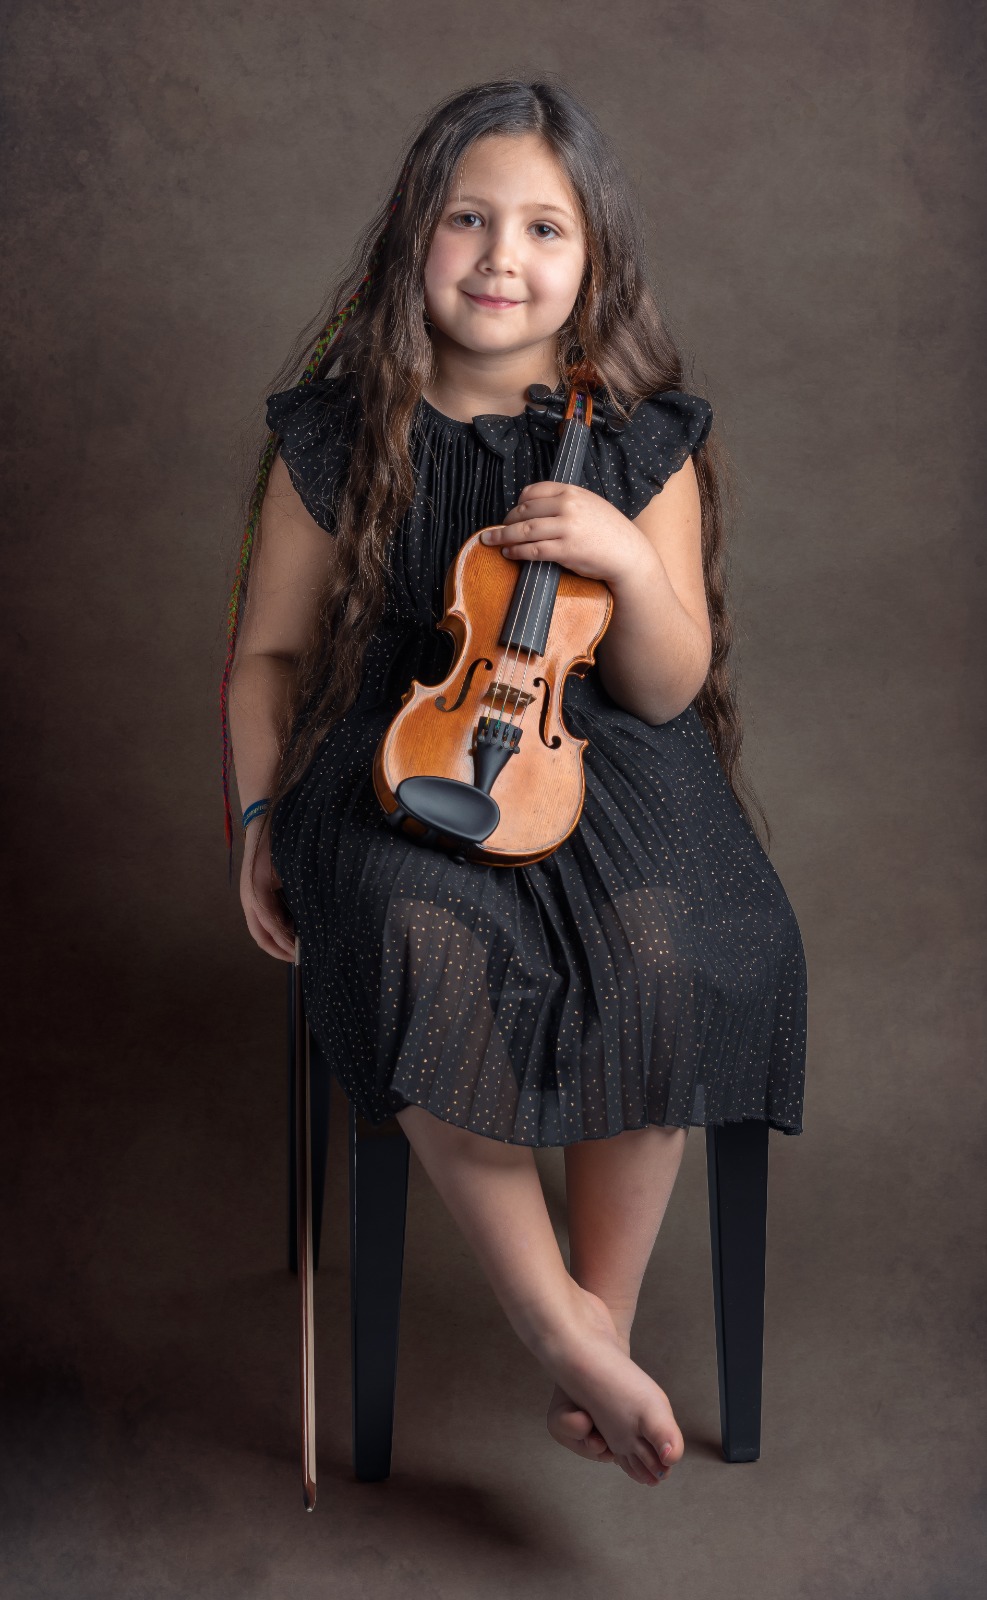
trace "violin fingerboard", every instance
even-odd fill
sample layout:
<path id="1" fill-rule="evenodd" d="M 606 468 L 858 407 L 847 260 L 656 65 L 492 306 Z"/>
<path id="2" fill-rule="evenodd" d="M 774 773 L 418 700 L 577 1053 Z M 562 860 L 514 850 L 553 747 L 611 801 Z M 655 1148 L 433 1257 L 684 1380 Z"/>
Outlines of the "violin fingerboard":
<path id="1" fill-rule="evenodd" d="M 580 418 L 575 416 L 566 423 L 549 480 L 569 484 L 578 484 L 581 478 L 588 444 L 590 429 Z"/>

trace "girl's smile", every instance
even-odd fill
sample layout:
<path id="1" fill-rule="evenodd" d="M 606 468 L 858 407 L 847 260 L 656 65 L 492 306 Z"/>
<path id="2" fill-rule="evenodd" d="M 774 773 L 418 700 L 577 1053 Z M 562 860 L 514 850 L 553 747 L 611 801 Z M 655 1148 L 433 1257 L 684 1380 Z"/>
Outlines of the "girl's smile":
<path id="1" fill-rule="evenodd" d="M 521 303 L 521 301 L 471 293 L 470 291 L 464 290 L 464 294 L 477 305 L 498 309 L 505 309 Z"/>

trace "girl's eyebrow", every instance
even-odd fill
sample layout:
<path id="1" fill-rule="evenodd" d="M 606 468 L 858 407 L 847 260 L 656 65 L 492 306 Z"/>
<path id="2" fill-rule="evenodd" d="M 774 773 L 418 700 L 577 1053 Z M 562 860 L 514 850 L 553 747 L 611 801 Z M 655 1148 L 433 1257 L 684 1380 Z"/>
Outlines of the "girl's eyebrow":
<path id="1" fill-rule="evenodd" d="M 574 221 L 570 212 L 560 207 L 550 203 L 534 202 L 522 203 L 521 209 L 529 209 L 541 211 L 550 211 Z M 454 199 L 450 200 L 449 204 L 463 204 L 468 203 L 473 204 L 486 205 L 490 203 L 479 196 L 465 195 L 457 195 Z"/>

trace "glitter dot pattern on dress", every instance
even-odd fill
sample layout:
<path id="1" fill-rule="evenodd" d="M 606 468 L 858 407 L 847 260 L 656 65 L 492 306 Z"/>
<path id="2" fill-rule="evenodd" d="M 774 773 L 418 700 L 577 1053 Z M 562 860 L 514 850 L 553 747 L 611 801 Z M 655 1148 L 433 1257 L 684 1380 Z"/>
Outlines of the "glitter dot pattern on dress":
<path id="1" fill-rule="evenodd" d="M 438 629 L 446 573 L 463 541 L 480 527 L 500 522 L 525 485 L 549 477 L 559 438 L 555 426 L 530 410 L 516 417 L 447 418 L 421 398 L 411 434 L 417 493 L 391 544 L 391 598 L 368 648 L 359 698 L 319 745 L 306 773 L 271 813 L 272 856 L 302 944 L 302 982 L 309 1025 L 349 1099 L 375 1125 L 412 1103 L 457 1126 L 505 1142 L 544 1148 L 604 1137 L 647 1125 L 688 1126 L 758 1119 L 789 1135 L 802 1133 L 808 979 L 799 924 L 779 878 L 734 796 L 695 706 L 654 727 L 613 702 L 594 667 L 566 681 L 562 712 L 573 735 L 584 738 L 585 805 L 576 829 L 548 859 L 518 869 L 459 862 L 388 828 L 371 780 L 373 756 L 412 679 L 438 683 L 452 665 L 454 642 Z M 642 402 L 625 428 L 593 427 L 582 481 L 633 519 L 705 440 L 713 421 L 706 399 L 665 390 Z M 343 375 L 269 395 L 267 418 L 303 504 L 330 536 L 335 530 L 334 502 L 359 410 L 353 380 Z"/>

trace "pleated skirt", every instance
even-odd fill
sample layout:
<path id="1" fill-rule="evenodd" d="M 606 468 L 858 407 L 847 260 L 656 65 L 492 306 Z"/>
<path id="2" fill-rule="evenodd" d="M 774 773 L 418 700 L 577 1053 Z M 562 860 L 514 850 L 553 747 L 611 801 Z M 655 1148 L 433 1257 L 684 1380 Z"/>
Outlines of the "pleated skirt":
<path id="1" fill-rule="evenodd" d="M 576 830 L 549 858 L 520 869 L 464 864 L 390 829 L 372 787 L 371 762 L 396 707 L 363 696 L 322 741 L 306 773 L 272 813 L 272 856 L 301 941 L 303 990 L 309 1025 L 347 1096 L 370 1122 L 380 1123 L 408 1104 L 422 1106 L 443 1121 L 504 1142 L 543 1148 L 605 1137 L 651 1124 L 678 1127 L 757 1119 L 788 1135 L 802 1132 L 807 1006 L 806 964 L 799 926 L 783 885 L 732 792 L 695 707 L 655 727 L 615 706 L 592 671 L 566 681 L 563 704 L 566 727 L 589 742 L 584 755 L 586 801 Z"/>

